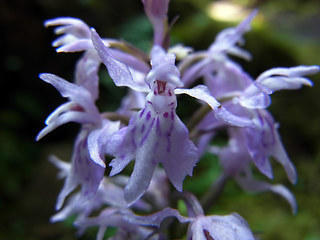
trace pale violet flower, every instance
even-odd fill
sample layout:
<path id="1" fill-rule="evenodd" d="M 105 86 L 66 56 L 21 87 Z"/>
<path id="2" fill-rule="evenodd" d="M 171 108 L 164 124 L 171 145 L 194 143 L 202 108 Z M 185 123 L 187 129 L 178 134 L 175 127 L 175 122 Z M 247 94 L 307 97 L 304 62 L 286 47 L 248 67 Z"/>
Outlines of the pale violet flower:
<path id="1" fill-rule="evenodd" d="M 188 223 L 189 225 L 186 240 L 205 240 L 209 239 L 220 240 L 253 240 L 255 239 L 248 224 L 239 214 L 235 213 L 223 216 L 215 215 L 205 215 L 201 206 L 195 196 L 189 193 L 185 193 L 184 201 L 188 210 L 188 216 L 183 216 L 175 209 L 169 208 L 165 208 L 162 210 L 150 215 L 141 216 L 133 214 L 126 215 L 125 217 L 129 222 L 146 226 L 154 226 L 159 228 L 161 223 L 167 218 L 174 218 L 178 219 L 180 223 Z"/>
<path id="2" fill-rule="evenodd" d="M 167 54 L 160 46 L 154 46 L 151 52 L 151 62 L 152 68 L 148 74 L 144 85 L 134 80 L 127 66 L 115 59 L 101 40 L 97 33 L 93 29 L 92 33 L 93 43 L 102 61 L 108 68 L 109 74 L 117 86 L 127 86 L 137 91 L 148 92 L 144 108 L 131 118 L 128 127 L 123 128 L 113 136 L 108 147 L 109 153 L 115 157 L 110 164 L 112 167 L 111 175 L 115 175 L 123 170 L 129 162 L 135 159 L 135 165 L 134 170 L 125 189 L 125 198 L 130 204 L 141 197 L 148 187 L 155 168 L 158 163 L 162 163 L 169 179 L 178 191 L 182 191 L 182 183 L 186 175 L 192 175 L 192 170 L 199 158 L 197 149 L 189 139 L 189 133 L 186 127 L 177 116 L 175 111 L 177 103 L 175 94 L 179 94 L 184 93 L 197 98 L 206 102 L 215 110 L 215 114 L 225 122 L 239 126 L 246 126 L 251 124 L 250 120 L 239 118 L 226 111 L 209 93 L 205 86 L 199 86 L 192 89 L 180 89 L 184 85 L 179 78 L 180 74 L 175 64 L 175 56 L 172 54 Z"/>
<path id="3" fill-rule="evenodd" d="M 75 83 L 69 82 L 53 74 L 41 74 L 40 78 L 46 82 L 54 86 L 60 93 L 64 97 L 70 98 L 68 102 L 63 104 L 54 111 L 46 120 L 46 127 L 37 135 L 37 141 L 56 128 L 69 122 L 76 122 L 81 124 L 81 129 L 74 144 L 74 148 L 71 160 L 71 169 L 66 177 L 64 186 L 59 195 L 56 208 L 60 210 L 66 197 L 79 185 L 81 185 L 83 199 L 85 200 L 93 197 L 103 177 L 105 168 L 104 161 L 105 147 L 112 133 L 119 129 L 119 122 L 113 122 L 103 117 L 99 112 L 94 102 L 98 97 L 98 78 L 97 73 L 100 62 L 95 60 L 95 54 L 88 50 L 78 63 L 77 66 Z"/>
<path id="4" fill-rule="evenodd" d="M 248 224 L 239 214 L 234 213 L 229 215 L 224 216 L 220 216 L 216 215 L 208 216 L 201 215 L 194 217 L 189 226 L 188 234 L 187 236 L 187 240 L 205 240 L 209 239 L 220 240 L 253 240 L 255 239 L 250 229 Z"/>
<path id="5" fill-rule="evenodd" d="M 276 160 L 285 163 L 284 166 L 289 175 L 295 182 L 296 174 L 295 168 L 285 153 L 281 142 L 273 136 L 271 139 L 266 133 L 266 139 L 259 139 L 261 146 L 265 146 L 267 148 L 273 148 L 274 150 L 267 153 L 265 151 L 262 162 L 258 162 L 250 152 L 247 146 L 248 139 L 246 139 L 244 130 L 235 127 L 228 129 L 229 137 L 228 145 L 224 147 L 217 147 L 211 146 L 208 150 L 212 153 L 218 155 L 220 163 L 224 170 L 224 174 L 230 177 L 234 177 L 237 183 L 245 190 L 249 192 L 255 193 L 269 191 L 273 192 L 285 198 L 290 205 L 292 210 L 295 214 L 297 208 L 295 199 L 292 193 L 285 187 L 279 184 L 274 185 L 266 181 L 258 180 L 254 179 L 253 174 L 252 176 L 250 163 L 253 162 L 264 172 L 264 164 L 268 165 L 268 170 L 271 171 L 269 157 L 272 153 Z M 261 133 L 257 133 L 258 136 L 262 137 Z"/>
<path id="6" fill-rule="evenodd" d="M 269 106 L 271 102 L 269 95 L 276 91 L 287 89 L 292 90 L 301 88 L 304 85 L 308 86 L 312 86 L 313 84 L 310 80 L 303 76 L 307 75 L 311 75 L 315 74 L 319 72 L 319 66 L 296 66 L 298 67 L 284 68 L 273 68 L 264 72 L 254 81 L 249 85 L 244 90 L 238 98 L 235 98 L 235 101 L 239 101 L 240 104 L 245 107 L 254 109 L 261 108 L 265 108 Z"/>
<path id="7" fill-rule="evenodd" d="M 51 44 L 55 47 L 57 47 L 56 52 L 70 52 L 83 51 L 92 48 L 92 43 L 90 40 L 91 33 L 90 31 L 90 27 L 80 19 L 68 17 L 60 17 L 45 21 L 44 25 L 47 27 L 52 27 L 52 26 L 56 27 L 54 32 L 58 35 L 62 35 Z"/>
<path id="8" fill-rule="evenodd" d="M 242 37 L 244 33 L 250 30 L 250 24 L 252 20 L 256 15 L 258 11 L 254 11 L 235 28 L 229 28 L 224 30 L 218 34 L 215 40 L 206 51 L 202 51 L 196 52 L 191 54 L 180 63 L 179 68 L 184 70 L 182 76 L 182 81 L 188 86 L 193 83 L 196 79 L 205 75 L 209 72 L 216 72 L 218 73 L 221 68 L 225 68 L 225 65 L 229 64 L 238 67 L 238 65 L 228 57 L 228 54 L 240 57 L 249 60 L 251 59 L 251 55 L 246 51 L 238 46 L 238 44 L 244 42 Z"/>

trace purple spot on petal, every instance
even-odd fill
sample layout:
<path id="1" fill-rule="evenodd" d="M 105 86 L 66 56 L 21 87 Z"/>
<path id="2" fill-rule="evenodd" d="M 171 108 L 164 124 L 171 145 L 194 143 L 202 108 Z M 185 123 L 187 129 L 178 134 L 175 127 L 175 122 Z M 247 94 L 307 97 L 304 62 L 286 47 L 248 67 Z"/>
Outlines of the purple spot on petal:
<path id="1" fill-rule="evenodd" d="M 147 114 L 146 119 L 147 121 L 150 120 L 151 116 L 151 113 L 150 110 Z"/>
<path id="2" fill-rule="evenodd" d="M 160 123 L 159 117 L 157 117 L 156 122 L 156 132 L 158 136 L 161 136 L 161 132 Z"/>
<path id="3" fill-rule="evenodd" d="M 132 132 L 131 137 L 131 142 L 134 147 L 136 147 L 136 143 L 134 137 L 135 139 L 135 133 L 136 127 L 132 127 L 134 128 L 130 131 Z"/>
<path id="4" fill-rule="evenodd" d="M 142 137 L 140 144 L 141 147 L 147 138 L 153 126 L 155 119 L 154 117 L 148 129 L 146 134 Z"/>
<path id="5" fill-rule="evenodd" d="M 145 110 L 145 107 L 141 112 L 139 116 L 140 119 L 143 115 Z"/>
<path id="6" fill-rule="evenodd" d="M 148 103 L 152 105 L 154 104 L 151 102 L 151 101 L 147 101 L 147 103 Z"/>
<path id="7" fill-rule="evenodd" d="M 171 115 L 171 120 L 174 120 L 174 112 L 172 110 Z"/>
<path id="8" fill-rule="evenodd" d="M 168 114 L 169 116 L 168 112 L 166 112 L 163 114 L 164 118 L 168 118 Z"/>

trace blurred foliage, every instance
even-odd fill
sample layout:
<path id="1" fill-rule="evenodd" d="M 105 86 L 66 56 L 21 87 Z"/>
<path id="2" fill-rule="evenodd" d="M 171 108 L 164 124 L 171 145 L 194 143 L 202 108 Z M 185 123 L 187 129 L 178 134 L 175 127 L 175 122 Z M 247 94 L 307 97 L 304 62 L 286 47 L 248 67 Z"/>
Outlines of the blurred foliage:
<path id="1" fill-rule="evenodd" d="M 75 239 L 75 232 L 70 222 L 50 224 L 49 219 L 54 213 L 55 200 L 63 182 L 56 180 L 56 169 L 47 162 L 48 154 L 55 154 L 62 159 L 69 160 L 72 149 L 72 142 L 79 128 L 75 123 L 60 127 L 38 143 L 34 142 L 35 137 L 44 125 L 44 118 L 64 101 L 57 91 L 37 77 L 40 72 L 51 72 L 71 81 L 73 77 L 74 64 L 81 54 L 56 54 L 50 43 L 55 37 L 51 30 L 44 29 L 43 20 L 60 16 L 69 16 L 81 18 L 91 26 L 95 27 L 102 36 L 124 39 L 147 51 L 152 43 L 152 28 L 144 15 L 140 0 L 111 1 L 95 0 L 34 0 L 30 1 L 16 0 L 4 0 L 0 2 L 1 35 L 1 57 L 2 87 L 0 117 L 0 206 L 1 210 L 0 227 L 0 239 L 27 240 L 52 239 Z M 286 202 L 278 197 L 270 193 L 251 195 L 244 192 L 232 181 L 228 183 L 217 203 L 212 207 L 212 213 L 223 214 L 236 211 L 247 220 L 255 233 L 263 240 L 275 239 L 306 240 L 320 239 L 320 215 L 319 204 L 320 189 L 317 178 L 320 172 L 320 102 L 319 95 L 320 91 L 319 76 L 311 76 L 315 87 L 294 91 L 283 91 L 273 95 L 270 110 L 280 125 L 279 130 L 288 153 L 297 168 L 299 179 L 296 186 L 290 186 L 281 167 L 275 165 L 275 182 L 279 181 L 289 187 L 296 196 L 299 206 L 298 214 L 293 217 Z M 254 22 L 252 31 L 245 35 L 246 44 L 244 48 L 252 53 L 254 59 L 250 62 L 239 61 L 245 70 L 254 77 L 271 67 L 320 64 L 320 3 L 315 0 L 239 0 L 227 1 L 250 9 L 259 7 L 260 13 Z M 211 18 L 207 13 L 210 0 L 171 0 L 169 16 L 171 20 L 178 16 L 178 20 L 172 29 L 172 43 L 182 42 L 198 50 L 207 48 L 219 31 L 227 27 L 235 26 L 236 21 L 221 21 Z M 194 170 L 194 182 L 190 177 L 186 179 L 185 188 L 195 192 L 200 195 L 210 186 L 210 182 L 218 177 L 220 169 L 218 165 L 218 160 L 206 155 Z M 115 90 L 104 69 L 101 73 L 102 82 L 101 97 L 98 104 L 101 109 L 112 110 L 118 107 L 120 99 L 125 93 L 124 89 Z M 178 113 L 183 119 L 197 106 L 193 101 L 187 110 L 178 106 Z M 96 228 L 87 232 L 81 239 L 95 239 Z M 179 101 L 189 101 L 182 97 Z"/>

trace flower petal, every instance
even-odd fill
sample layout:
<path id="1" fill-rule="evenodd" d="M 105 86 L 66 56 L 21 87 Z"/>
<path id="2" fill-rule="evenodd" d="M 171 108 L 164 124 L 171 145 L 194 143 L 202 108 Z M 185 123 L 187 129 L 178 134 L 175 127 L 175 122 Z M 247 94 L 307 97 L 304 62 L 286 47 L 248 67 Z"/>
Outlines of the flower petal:
<path id="1" fill-rule="evenodd" d="M 99 55 L 103 63 L 104 63 L 108 70 L 110 76 L 113 80 L 117 86 L 126 86 L 131 88 L 137 91 L 146 92 L 150 90 L 146 83 L 144 86 L 134 81 L 130 72 L 129 68 L 124 64 L 115 59 L 110 52 L 107 47 L 106 47 L 97 33 L 94 29 L 91 30 L 92 34 L 92 38 L 93 44 Z"/>
<path id="2" fill-rule="evenodd" d="M 273 185 L 267 182 L 253 179 L 252 177 L 243 177 L 240 175 L 236 177 L 237 181 L 243 189 L 249 192 L 254 193 L 269 191 L 273 192 L 283 197 L 290 205 L 293 213 L 295 214 L 297 210 L 297 204 L 294 196 L 287 188 L 282 185 L 276 184 L 278 185 Z"/>
<path id="3" fill-rule="evenodd" d="M 284 68 L 273 68 L 261 74 L 256 80 L 256 82 L 271 90 L 272 92 L 284 89 L 297 89 L 304 85 L 312 86 L 312 82 L 308 79 L 301 76 L 314 74 L 318 73 L 320 69 L 319 66 L 296 66 L 298 67 Z"/>
<path id="4" fill-rule="evenodd" d="M 44 73 L 39 75 L 40 78 L 44 81 L 51 84 L 53 86 L 58 90 L 63 97 L 67 97 L 69 98 L 80 105 L 84 108 L 89 112 L 93 113 L 95 112 L 98 116 L 99 114 L 98 110 L 97 108 L 92 100 L 91 94 L 88 90 L 83 87 L 69 82 L 53 74 Z"/>
<path id="5" fill-rule="evenodd" d="M 120 125 L 120 124 L 119 120 L 118 122 L 106 121 L 103 127 L 99 129 L 93 130 L 88 136 L 88 147 L 90 155 L 90 156 L 94 162 L 105 168 L 105 164 L 104 159 L 105 149 L 110 139 L 112 134 L 119 129 Z"/>
<path id="6" fill-rule="evenodd" d="M 193 97 L 206 102 L 214 111 L 215 112 L 215 116 L 230 125 L 242 127 L 252 125 L 252 124 L 251 120 L 247 119 L 248 118 L 239 117 L 226 110 L 210 93 L 207 87 L 203 85 L 199 85 L 191 89 L 176 89 L 174 90 L 175 94 L 187 94 Z"/>

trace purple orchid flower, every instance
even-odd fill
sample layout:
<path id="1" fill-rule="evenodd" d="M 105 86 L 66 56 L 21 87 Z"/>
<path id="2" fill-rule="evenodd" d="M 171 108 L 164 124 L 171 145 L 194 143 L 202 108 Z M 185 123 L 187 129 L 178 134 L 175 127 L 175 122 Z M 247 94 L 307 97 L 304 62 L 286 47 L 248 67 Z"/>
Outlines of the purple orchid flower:
<path id="1" fill-rule="evenodd" d="M 145 84 L 141 84 L 133 79 L 128 67 L 113 57 L 96 32 L 92 29 L 92 35 L 93 43 L 102 61 L 108 69 L 109 74 L 117 86 L 126 86 L 137 91 L 148 92 L 146 99 L 145 107 L 133 117 L 132 117 L 128 126 L 115 133 L 110 142 L 109 153 L 116 157 L 110 164 L 112 167 L 111 176 L 120 172 L 126 167 L 129 162 L 135 159 L 135 165 L 134 170 L 125 189 L 125 197 L 129 204 L 141 197 L 148 187 L 155 168 L 158 163 L 162 163 L 169 179 L 178 191 L 182 191 L 182 182 L 186 175 L 192 175 L 192 170 L 199 158 L 197 149 L 189 139 L 189 133 L 186 127 L 177 116 L 175 111 L 177 103 L 175 94 L 180 94 L 184 93 L 197 98 L 206 102 L 215 110 L 216 116 L 231 124 L 239 126 L 247 126 L 252 123 L 247 119 L 238 118 L 225 110 L 210 94 L 205 86 L 198 86 L 192 89 L 180 89 L 184 85 L 179 78 L 180 74 L 175 64 L 175 56 L 172 54 L 167 54 L 160 46 L 154 46 L 151 53 L 151 62 L 152 68 L 146 77 Z"/>
<path id="2" fill-rule="evenodd" d="M 186 69 L 183 73 L 182 77 L 182 81 L 188 86 L 192 84 L 197 78 L 204 76 L 209 72 L 214 72 L 219 73 L 221 69 L 225 68 L 225 65 L 235 66 L 232 68 L 240 68 L 238 64 L 237 64 L 228 57 L 228 54 L 243 58 L 247 60 L 251 60 L 251 55 L 246 51 L 237 46 L 238 43 L 242 43 L 243 41 L 242 37 L 244 33 L 250 30 L 250 24 L 252 20 L 256 15 L 257 11 L 255 10 L 244 20 L 236 27 L 223 30 L 220 34 L 218 34 L 215 41 L 211 45 L 207 51 L 201 51 L 191 54 L 182 61 L 179 66 L 179 69 Z M 221 75 L 221 77 L 225 77 L 229 75 Z M 191 66 L 189 65 L 194 64 Z"/>
<path id="3" fill-rule="evenodd" d="M 63 97 L 68 97 L 69 101 L 63 104 L 54 111 L 46 120 L 47 125 L 38 135 L 36 139 L 38 140 L 56 128 L 68 122 L 75 122 L 80 123 L 82 127 L 75 141 L 71 163 L 71 169 L 69 173 L 66 177 L 65 183 L 63 188 L 59 195 L 56 207 L 57 209 L 61 208 L 65 198 L 80 184 L 82 187 L 82 196 L 85 200 L 93 197 L 104 175 L 105 165 L 104 161 L 105 147 L 111 134 L 119 129 L 120 123 L 111 121 L 102 117 L 94 103 L 98 96 L 98 78 L 97 73 L 100 62 L 95 60 L 96 53 L 91 51 L 87 51 L 83 58 L 77 63 L 76 78 L 76 83 L 71 83 L 53 74 L 41 74 L 40 78 L 54 86 L 60 92 Z"/>
<path id="4" fill-rule="evenodd" d="M 55 50 L 58 52 L 74 52 L 87 50 L 92 48 L 92 43 L 90 40 L 91 33 L 90 31 L 90 27 L 80 19 L 68 17 L 60 17 L 45 21 L 44 25 L 47 27 L 60 26 L 55 28 L 55 33 L 62 36 L 55 40 L 52 44 L 55 47 L 59 47 Z"/>
<path id="5" fill-rule="evenodd" d="M 102 240 L 106 231 L 110 227 L 117 227 L 118 229 L 116 235 L 110 238 L 111 239 L 123 240 L 130 239 L 145 239 L 151 234 L 153 230 L 139 225 L 134 223 L 131 223 L 126 220 L 124 215 L 134 214 L 128 209 L 123 210 L 115 208 L 108 208 L 103 210 L 98 217 L 93 217 L 79 220 L 74 223 L 79 228 L 81 232 L 84 232 L 86 228 L 94 226 L 99 226 L 99 229 L 96 240 Z M 150 239 L 157 239 L 155 235 L 155 237 Z"/>
<path id="6" fill-rule="evenodd" d="M 304 77 L 306 75 L 312 75 L 318 73 L 320 69 L 319 66 L 296 66 L 298 67 L 284 68 L 275 68 L 268 70 L 264 72 L 254 81 L 244 89 L 240 96 L 235 98 L 235 101 L 239 101 L 242 106 L 253 109 L 262 108 L 267 108 L 271 103 L 270 97 L 269 95 L 276 91 L 287 89 L 292 90 L 301 88 L 304 85 L 311 87 L 313 84 L 310 80 Z"/>
<path id="7" fill-rule="evenodd" d="M 190 224 L 187 237 L 188 240 L 204 240 L 208 239 L 221 240 L 229 239 L 227 240 L 240 240 L 244 239 L 249 240 L 253 240 L 255 239 L 250 229 L 248 224 L 239 214 L 234 213 L 229 215 L 223 216 L 214 215 L 210 216 L 206 216 L 200 215 L 194 218 Z"/>
<path id="8" fill-rule="evenodd" d="M 204 240 L 208 239 L 223 240 L 227 239 L 234 240 L 238 240 L 242 239 L 251 240 L 255 239 L 250 229 L 248 224 L 239 214 L 235 213 L 224 216 L 215 215 L 205 216 L 202 207 L 194 195 L 188 193 L 185 202 L 187 205 L 188 213 L 189 217 L 182 216 L 176 209 L 166 208 L 151 215 L 141 216 L 133 214 L 124 215 L 126 220 L 132 223 L 147 226 L 154 226 L 159 228 L 161 223 L 167 218 L 173 217 L 179 220 L 180 223 L 189 223 L 189 227 L 187 235 L 187 240 Z"/>
<path id="9" fill-rule="evenodd" d="M 253 162 L 257 165 L 260 171 L 264 171 L 264 168 L 250 152 L 247 145 L 248 139 L 246 139 L 246 132 L 247 130 L 239 128 L 229 128 L 228 130 L 230 139 L 227 146 L 221 148 L 213 146 L 209 147 L 208 151 L 219 156 L 220 163 L 224 170 L 224 174 L 231 177 L 234 177 L 237 183 L 247 192 L 256 193 L 270 191 L 282 196 L 290 205 L 293 213 L 296 213 L 297 205 L 294 196 L 287 188 L 279 184 L 273 185 L 265 181 L 254 179 L 251 172 L 250 163 Z M 292 178 L 296 178 L 296 173 L 293 165 L 287 157 L 280 141 L 275 139 L 268 144 L 272 144 L 268 148 L 278 149 L 277 151 L 285 155 L 274 154 L 276 160 L 283 162 L 286 170 L 291 177 Z M 264 161 L 269 163 L 270 165 L 268 156 L 276 151 L 268 152 L 264 151 L 266 155 L 264 155 Z M 266 141 L 268 138 L 266 135 L 266 139 L 260 139 L 260 143 L 266 147 Z M 256 134 L 260 137 L 260 132 Z M 272 169 L 266 168 L 270 171 Z"/>

